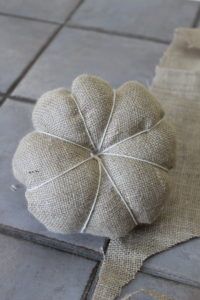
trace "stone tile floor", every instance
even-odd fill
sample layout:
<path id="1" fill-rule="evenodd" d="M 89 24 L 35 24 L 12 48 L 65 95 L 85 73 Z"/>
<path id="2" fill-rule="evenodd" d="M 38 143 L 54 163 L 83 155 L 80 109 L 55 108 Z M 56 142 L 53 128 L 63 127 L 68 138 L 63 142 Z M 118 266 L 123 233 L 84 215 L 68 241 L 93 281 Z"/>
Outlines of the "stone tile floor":
<path id="1" fill-rule="evenodd" d="M 44 299 L 53 300 L 57 299 L 62 300 L 81 299 L 83 293 L 87 288 L 87 284 L 91 275 L 94 271 L 97 263 L 94 261 L 86 259 L 80 256 L 76 256 L 47 247 L 41 246 L 30 242 L 0 234 L 0 287 L 1 299 L 29 300 Z"/>
<path id="2" fill-rule="evenodd" d="M 32 299 L 39 300 L 74 300 L 91 298 L 103 251 L 109 242 L 105 239 L 91 236 L 75 235 L 66 236 L 50 233 L 27 212 L 24 194 L 24 188 L 13 178 L 11 170 L 11 159 L 19 139 L 31 129 L 31 113 L 34 101 L 45 91 L 59 86 L 69 87 L 74 77 L 80 73 L 87 72 L 102 76 L 116 86 L 130 79 L 138 80 L 149 86 L 151 82 L 155 67 L 171 39 L 174 28 L 179 26 L 198 27 L 200 23 L 200 8 L 197 2 L 178 0 L 109 0 L 64 0 L 35 1 L 27 0 L 0 0 L 0 157 L 0 300 Z M 135 291 L 134 299 L 155 299 L 164 296 L 178 300 L 200 299 L 200 239 L 194 239 L 148 259 L 134 281 L 124 288 L 121 297 Z"/>

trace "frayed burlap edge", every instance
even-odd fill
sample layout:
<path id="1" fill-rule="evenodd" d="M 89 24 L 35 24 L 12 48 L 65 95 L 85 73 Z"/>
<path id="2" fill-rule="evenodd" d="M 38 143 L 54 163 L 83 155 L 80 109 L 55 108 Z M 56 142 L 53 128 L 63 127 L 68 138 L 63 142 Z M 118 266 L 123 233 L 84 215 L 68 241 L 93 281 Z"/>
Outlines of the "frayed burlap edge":
<path id="1" fill-rule="evenodd" d="M 176 30 L 173 41 L 161 60 L 160 66 L 156 68 L 156 75 L 153 82 L 151 90 L 159 99 L 163 105 L 169 119 L 175 125 L 177 132 L 177 164 L 175 169 L 171 173 L 173 185 L 171 194 L 159 219 L 156 223 L 148 227 L 140 228 L 132 232 L 129 236 L 115 240 L 111 240 L 100 271 L 99 277 L 93 298 L 95 300 L 108 300 L 115 299 L 120 293 L 122 287 L 132 280 L 140 269 L 145 259 L 152 255 L 167 249 L 174 245 L 200 235 L 200 222 L 199 218 L 200 208 L 199 194 L 200 196 L 199 180 L 200 170 L 197 163 L 200 150 L 200 126 L 199 122 L 200 116 L 200 101 L 199 97 L 200 87 L 200 52 L 195 50 L 200 48 L 200 29 L 180 29 Z"/>

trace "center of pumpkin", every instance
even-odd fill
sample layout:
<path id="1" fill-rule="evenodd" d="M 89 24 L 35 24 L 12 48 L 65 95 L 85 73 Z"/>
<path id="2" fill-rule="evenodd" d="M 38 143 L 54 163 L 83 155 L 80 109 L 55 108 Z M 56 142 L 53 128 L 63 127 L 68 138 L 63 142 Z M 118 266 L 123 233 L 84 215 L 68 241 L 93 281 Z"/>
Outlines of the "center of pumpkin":
<path id="1" fill-rule="evenodd" d="M 94 151 L 90 153 L 90 156 L 95 159 L 98 159 L 98 151 Z"/>

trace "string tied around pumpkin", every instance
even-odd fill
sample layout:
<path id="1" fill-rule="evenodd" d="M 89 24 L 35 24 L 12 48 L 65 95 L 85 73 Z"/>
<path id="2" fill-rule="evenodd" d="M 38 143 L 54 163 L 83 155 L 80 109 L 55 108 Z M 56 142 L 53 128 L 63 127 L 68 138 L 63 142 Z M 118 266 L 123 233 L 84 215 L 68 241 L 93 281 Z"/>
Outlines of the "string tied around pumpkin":
<path id="1" fill-rule="evenodd" d="M 98 181 L 98 185 L 96 191 L 95 197 L 93 201 L 92 205 L 86 220 L 83 225 L 80 231 L 82 234 L 86 229 L 93 213 L 96 205 L 97 200 L 99 193 L 101 182 L 102 175 L 101 160 L 98 155 L 91 152 L 90 155 L 91 159 L 96 159 L 98 163 L 99 173 Z"/>
<path id="2" fill-rule="evenodd" d="M 116 146 L 135 137 L 148 132 L 158 126 L 163 119 L 162 118 L 156 123 L 151 127 L 144 130 L 136 133 L 108 147 L 102 151 L 101 150 L 103 143 L 113 115 L 116 101 L 116 90 L 113 90 L 113 101 L 109 117 L 101 138 L 98 149 L 96 149 L 90 133 L 87 127 L 84 117 L 76 100 L 74 96 L 73 99 L 78 109 L 80 116 L 82 120 L 89 139 L 93 147 L 93 152 L 88 148 L 70 140 L 55 135 L 47 132 L 41 131 L 37 131 L 42 134 L 65 141 L 65 142 L 73 144 L 86 150 L 90 152 L 90 156 L 83 161 L 78 163 L 73 167 L 67 170 L 66 170 L 52 178 L 44 182 L 37 186 L 27 189 L 27 191 L 33 191 L 45 185 L 66 174 L 70 171 L 80 166 L 84 163 L 94 159 L 98 162 L 98 171 L 99 173 L 97 187 L 95 195 L 93 202 L 86 219 L 80 231 L 82 233 L 86 231 L 87 227 L 92 216 L 94 212 L 98 198 L 99 193 L 102 179 L 102 169 L 105 172 L 117 194 L 118 194 L 121 200 L 124 204 L 136 226 L 138 223 L 129 205 L 118 188 L 112 177 L 104 164 L 100 156 L 106 155 L 122 157 L 123 158 L 127 158 L 144 162 L 150 164 L 163 170 L 168 172 L 168 169 L 160 165 L 150 161 L 135 157 L 119 154 L 112 153 L 106 152 Z"/>
<path id="3" fill-rule="evenodd" d="M 123 140 L 118 143 L 115 144 L 110 147 L 99 153 L 97 151 L 95 152 L 90 152 L 90 157 L 81 162 L 77 164 L 73 167 L 61 173 L 37 186 L 27 189 L 27 191 L 33 191 L 49 183 L 66 174 L 70 171 L 80 166 L 84 163 L 89 161 L 93 159 L 95 159 L 98 163 L 99 172 L 98 183 L 95 196 L 91 207 L 88 215 L 80 231 L 81 233 L 85 232 L 94 211 L 97 201 L 99 193 L 102 177 L 102 169 L 103 169 L 112 184 L 112 185 L 122 201 L 126 207 L 134 223 L 137 225 L 138 223 L 131 209 L 121 193 L 118 188 L 101 159 L 100 156 L 103 155 L 119 156 L 120 157 L 129 158 L 135 160 L 144 161 L 142 162 L 148 163 L 165 171 L 168 171 L 168 169 L 162 166 L 147 160 L 140 159 L 140 158 L 122 155 L 117 155 L 114 153 L 106 153 L 105 151 L 108 149 L 112 148 L 114 145 L 119 144 L 124 141 L 129 139 L 130 137 L 128 139 Z M 158 126 L 163 119 L 160 119 L 154 126 L 150 128 L 133 135 L 131 138 L 132 138 L 139 135 L 149 131 Z M 56 136 L 52 134 L 41 131 L 40 132 L 40 133 L 48 135 L 48 136 L 60 138 Z M 64 141 L 74 144 L 78 146 L 82 146 L 69 140 L 62 138 L 61 139 Z M 87 150 L 89 150 L 89 148 L 88 148 L 83 147 Z"/>

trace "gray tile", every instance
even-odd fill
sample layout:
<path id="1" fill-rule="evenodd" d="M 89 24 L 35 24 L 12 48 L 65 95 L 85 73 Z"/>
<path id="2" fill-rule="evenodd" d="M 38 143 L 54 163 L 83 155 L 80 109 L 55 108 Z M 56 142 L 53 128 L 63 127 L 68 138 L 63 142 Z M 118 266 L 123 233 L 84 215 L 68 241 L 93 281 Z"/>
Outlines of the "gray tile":
<path id="1" fill-rule="evenodd" d="M 31 131 L 31 114 L 33 106 L 34 105 L 7 99 L 0 109 L 0 171 L 0 231 L 18 236 L 21 235 L 8 226 L 26 231 L 22 233 L 27 239 L 33 240 L 42 243 L 61 249 L 66 250 L 96 259 L 100 259 L 102 254 L 102 248 L 105 242 L 105 239 L 83 234 L 69 235 L 55 234 L 50 232 L 41 224 L 27 211 L 24 193 L 25 192 L 24 187 L 15 180 L 12 174 L 11 163 L 12 157 L 19 141 L 27 132 Z"/>
<path id="2" fill-rule="evenodd" d="M 52 300 L 80 300 L 90 276 L 94 269 L 96 263 L 87 259 L 72 255 L 46 247 L 40 246 L 33 243 L 6 236 L 0 234 L 0 280 L 1 300 Z"/>
<path id="3" fill-rule="evenodd" d="M 164 277 L 169 279 L 176 280 L 183 283 L 190 284 L 200 287 L 200 239 L 196 238 L 173 247 L 168 250 L 154 256 L 148 259 L 145 263 L 142 269 L 146 272 Z"/>
<path id="4" fill-rule="evenodd" d="M 49 21 L 53 21 L 61 23 L 65 21 L 65 20 L 71 13 L 76 7 L 80 1 L 81 0 L 42 0 L 44 1 L 38 0 L 33 0 L 35 1 L 29 0 L 24 1 L 18 0 L 1 0 L 0 3 L 0 12 L 3 13 L 12 14 L 20 16 L 28 17 L 45 20 Z"/>
<path id="5" fill-rule="evenodd" d="M 141 273 L 138 273 L 134 281 L 132 281 L 124 288 L 122 290 L 121 296 L 116 299 L 137 300 L 153 300 L 157 299 L 176 300 L 200 300 L 200 290 L 196 288 L 171 281 L 155 277 Z M 130 297 L 126 297 L 131 294 L 133 295 Z"/>
<path id="6" fill-rule="evenodd" d="M 115 86 L 117 86 L 128 80 L 137 80 L 146 83 L 151 80 L 154 73 L 154 69 L 166 47 L 164 45 L 151 42 L 128 38 L 124 37 L 112 36 L 105 34 L 74 29 L 64 28 L 36 63 L 14 92 L 15 95 L 19 95 L 25 97 L 36 98 L 47 90 L 63 86 L 70 86 L 73 79 L 78 75 L 82 73 L 89 73 L 99 75 L 106 79 Z"/>
<path id="7" fill-rule="evenodd" d="M 3 16 L 0 16 L 0 78 L 0 92 L 6 92 L 10 86 L 18 77 L 22 72 L 27 65 L 33 58 L 46 41 L 56 28 L 56 26 L 51 24 L 46 24 L 38 22 L 25 20 Z"/>
<path id="8" fill-rule="evenodd" d="M 73 16 L 69 23 L 83 26 L 124 33 L 159 39 L 167 41 L 171 39 L 173 31 L 176 27 L 190 27 L 192 24 L 197 12 L 198 4 L 191 1 L 181 0 L 148 0 L 150 1 L 142 0 L 123 0 L 125 1 L 117 0 L 109 0 L 111 1 L 103 0 L 86 0 Z"/>

